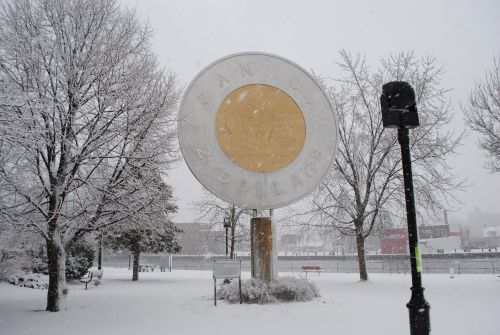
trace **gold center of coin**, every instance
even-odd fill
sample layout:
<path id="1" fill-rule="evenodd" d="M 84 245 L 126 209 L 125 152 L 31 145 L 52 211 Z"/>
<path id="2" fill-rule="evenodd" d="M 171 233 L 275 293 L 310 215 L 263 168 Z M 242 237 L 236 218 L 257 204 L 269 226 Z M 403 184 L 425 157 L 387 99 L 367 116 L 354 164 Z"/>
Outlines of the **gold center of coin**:
<path id="1" fill-rule="evenodd" d="M 274 172 L 290 164 L 300 153 L 304 145 L 306 134 L 306 129 L 304 117 L 298 105 L 287 93 L 273 86 L 261 84 L 250 84 L 239 88 L 230 93 L 221 103 L 216 118 L 216 136 L 219 144 L 227 156 L 237 165 L 248 170 L 259 172 Z"/>

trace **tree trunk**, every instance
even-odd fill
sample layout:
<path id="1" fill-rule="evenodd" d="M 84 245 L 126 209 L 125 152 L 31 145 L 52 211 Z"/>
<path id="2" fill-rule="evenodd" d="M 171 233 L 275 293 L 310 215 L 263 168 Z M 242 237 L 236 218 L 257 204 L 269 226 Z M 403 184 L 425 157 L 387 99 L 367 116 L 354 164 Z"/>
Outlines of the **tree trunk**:
<path id="1" fill-rule="evenodd" d="M 364 243 L 365 239 L 362 232 L 362 229 L 356 228 L 356 239 L 357 249 L 359 268 L 360 280 L 363 281 L 368 280 L 367 268 L 366 267 L 365 248 Z"/>
<path id="2" fill-rule="evenodd" d="M 46 241 L 47 249 L 48 268 L 49 276 L 49 284 L 47 296 L 47 302 L 46 311 L 57 312 L 62 308 L 62 301 L 67 293 L 65 273 L 65 251 L 62 243 L 59 234 L 55 233 L 52 238 Z"/>
<path id="3" fill-rule="evenodd" d="M 133 255 L 133 272 L 132 281 L 138 281 L 139 266 L 140 250 L 136 249 L 132 251 Z"/>
<path id="4" fill-rule="evenodd" d="M 98 253 L 98 270 L 101 270 L 102 268 L 103 249 L 103 234 L 101 233 L 99 233 L 99 239 L 98 244 L 99 242 Z"/>
<path id="5" fill-rule="evenodd" d="M 235 241 L 235 230 L 236 222 L 233 221 L 230 230 L 230 252 L 229 257 L 230 259 L 234 259 Z"/>

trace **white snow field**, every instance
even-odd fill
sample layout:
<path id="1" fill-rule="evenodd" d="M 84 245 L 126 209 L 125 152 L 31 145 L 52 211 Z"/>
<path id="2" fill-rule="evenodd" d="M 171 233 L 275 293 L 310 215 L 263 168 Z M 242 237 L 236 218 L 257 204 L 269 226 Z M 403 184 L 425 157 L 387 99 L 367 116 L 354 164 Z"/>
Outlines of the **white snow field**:
<path id="1" fill-rule="evenodd" d="M 97 287 L 90 285 L 87 291 L 81 283 L 71 284 L 65 310 L 58 313 L 45 312 L 46 290 L 37 290 L 0 283 L 0 335 L 44 334 L 57 335 L 101 334 L 105 335 L 148 334 L 194 335 L 247 334 L 303 335 L 308 334 L 381 334 L 409 334 L 407 303 L 410 297 L 411 276 L 407 275 L 371 274 L 368 282 L 358 282 L 358 275 L 325 273 L 308 276 L 319 288 L 321 297 L 309 302 L 281 303 L 266 305 L 228 304 L 219 300 L 216 308 L 213 304 L 213 282 L 210 271 L 184 271 L 140 273 L 140 281 L 131 282 L 131 272 L 125 269 L 105 268 L 103 282 Z M 472 335 L 500 335 L 500 279 L 495 275 L 456 275 L 452 280 L 447 274 L 423 276 L 426 297 L 431 305 L 432 334 Z"/>

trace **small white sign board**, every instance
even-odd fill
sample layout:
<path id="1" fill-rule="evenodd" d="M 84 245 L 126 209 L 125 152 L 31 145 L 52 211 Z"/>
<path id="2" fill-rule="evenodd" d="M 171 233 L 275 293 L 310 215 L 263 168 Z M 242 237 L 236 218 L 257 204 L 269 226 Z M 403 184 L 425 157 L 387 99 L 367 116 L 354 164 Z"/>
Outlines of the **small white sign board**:
<path id="1" fill-rule="evenodd" d="M 228 279 L 235 278 L 241 278 L 241 260 L 214 260 L 213 275 L 213 279 L 220 278 Z"/>
<path id="2" fill-rule="evenodd" d="M 230 260 L 220 259 L 218 260 L 214 260 L 213 272 L 214 288 L 214 305 L 217 306 L 217 293 L 216 280 L 221 278 L 228 279 L 238 278 L 239 282 L 240 305 L 242 302 L 241 279 L 241 260 Z"/>

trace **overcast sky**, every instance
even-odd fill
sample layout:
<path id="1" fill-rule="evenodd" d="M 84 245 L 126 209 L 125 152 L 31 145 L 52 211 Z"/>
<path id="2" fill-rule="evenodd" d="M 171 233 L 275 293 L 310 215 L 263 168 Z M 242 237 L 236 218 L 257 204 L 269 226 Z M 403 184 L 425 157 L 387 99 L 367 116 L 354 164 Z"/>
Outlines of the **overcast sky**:
<path id="1" fill-rule="evenodd" d="M 339 73 L 335 63 L 340 60 L 338 51 L 342 48 L 365 54 L 371 64 L 376 64 L 379 58 L 403 50 L 414 50 L 418 56 L 433 54 L 444 67 L 443 86 L 452 90 L 450 95 L 455 114 L 453 126 L 459 133 L 464 127 L 459 106 L 473 86 L 474 81 L 482 78 L 487 70 L 492 67 L 494 54 L 500 54 L 500 0 L 447 1 L 424 0 L 415 1 L 393 0 L 330 1 L 310 0 L 297 1 L 287 0 L 274 1 L 256 0 L 121 0 L 128 6 L 135 7 L 140 16 L 149 20 L 154 32 L 153 47 L 164 66 L 175 71 L 182 85 L 186 87 L 196 74 L 213 61 L 232 53 L 248 51 L 258 51 L 276 54 L 294 61 L 305 69 L 330 78 L 335 78 Z M 477 209 L 500 214 L 500 174 L 490 175 L 484 167 L 486 155 L 477 149 L 475 134 L 470 134 L 457 157 L 451 161 L 456 173 L 467 180 L 470 185 L 466 192 L 458 194 L 463 204 L 456 204 L 454 216 L 464 218 Z M 174 186 L 179 208 L 175 222 L 191 222 L 195 217 L 189 210 L 189 204 L 198 198 L 202 188 L 182 161 L 171 173 L 169 182 Z"/>

